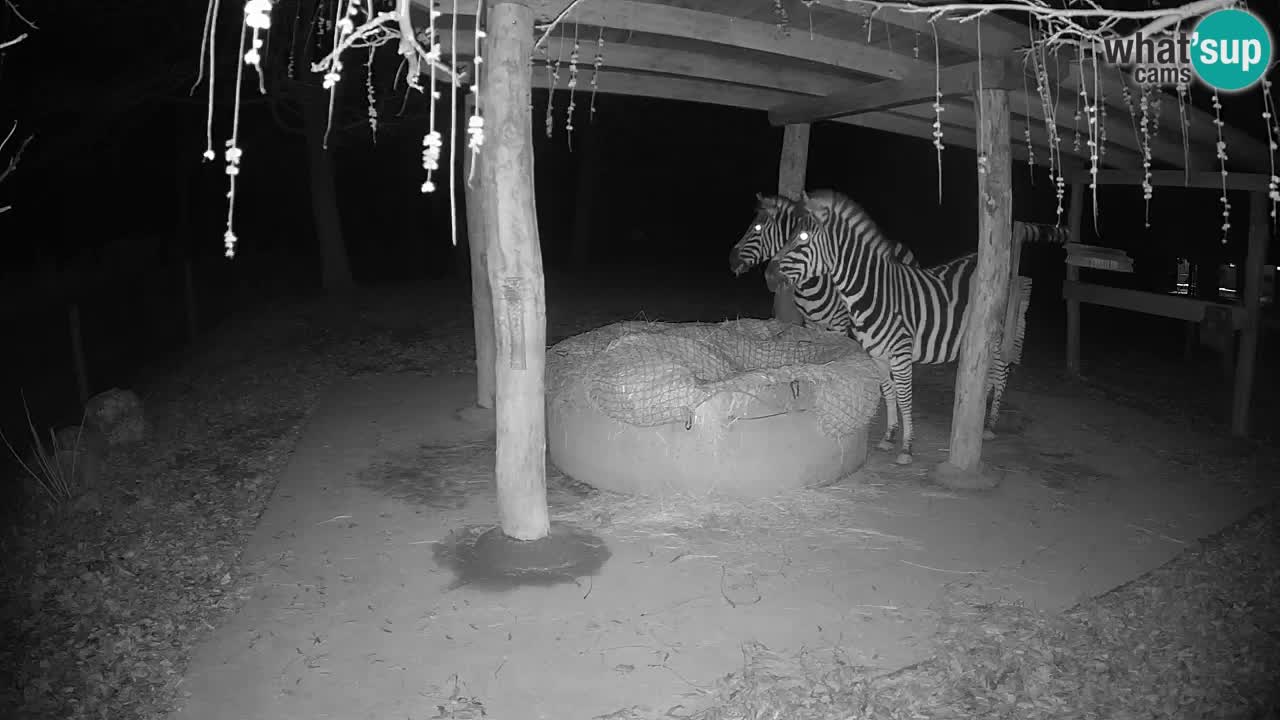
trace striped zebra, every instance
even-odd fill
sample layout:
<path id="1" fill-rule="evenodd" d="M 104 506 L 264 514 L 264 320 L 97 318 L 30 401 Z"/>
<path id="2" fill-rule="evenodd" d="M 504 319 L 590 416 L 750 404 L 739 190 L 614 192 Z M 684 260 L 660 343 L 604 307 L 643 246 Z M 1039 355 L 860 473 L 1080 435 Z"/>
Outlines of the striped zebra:
<path id="1" fill-rule="evenodd" d="M 751 224 L 740 240 L 731 249 L 729 263 L 731 272 L 737 277 L 758 265 L 775 259 L 790 237 L 798 221 L 805 213 L 801 203 L 781 195 L 767 196 L 757 193 L 757 209 Z M 793 287 L 795 303 L 806 323 L 820 329 L 848 334 L 851 328 L 849 315 L 829 276 L 815 273 Z M 914 256 L 907 246 L 895 243 L 891 247 L 901 263 L 916 264 Z M 775 272 L 775 264 L 771 262 L 766 277 L 770 291 L 787 281 Z M 817 190 L 810 197 L 820 200 L 833 197 L 833 191 Z"/>
<path id="2" fill-rule="evenodd" d="M 840 193 L 816 194 L 803 197 L 804 215 L 798 215 L 787 243 L 775 261 L 778 275 L 797 286 L 815 275 L 826 275 L 839 291 L 850 318 L 852 333 L 880 368 L 887 412 L 887 428 L 878 448 L 888 451 L 894 448 L 898 412 L 902 417 L 902 448 L 895 462 L 906 465 L 913 461 L 912 366 L 916 363 L 941 364 L 957 360 L 966 323 L 970 284 L 976 267 L 976 252 L 930 268 L 898 261 L 894 248 L 860 206 Z M 986 389 L 992 395 L 984 435 L 991 438 L 1007 382 L 1009 364 L 1020 362 L 1031 283 L 1029 278 L 1020 278 L 1022 292 L 1015 325 L 1011 356 L 1006 359 L 1000 349 L 1002 332 L 996 335 Z M 1046 226 L 1019 224 L 1017 241 L 1061 241 L 1065 234 Z"/>

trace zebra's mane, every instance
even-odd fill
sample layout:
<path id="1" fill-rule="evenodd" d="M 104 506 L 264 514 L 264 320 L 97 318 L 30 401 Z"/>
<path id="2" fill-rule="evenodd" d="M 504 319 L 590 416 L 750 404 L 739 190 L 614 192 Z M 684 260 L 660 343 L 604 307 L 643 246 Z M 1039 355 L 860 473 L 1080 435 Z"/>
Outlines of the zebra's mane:
<path id="1" fill-rule="evenodd" d="M 906 265 L 918 265 L 918 262 L 908 247 L 889 238 L 861 205 L 846 195 L 837 191 L 823 189 L 808 193 L 803 206 L 811 217 L 816 210 L 824 210 L 848 223 L 858 221 L 863 230 L 859 235 L 859 240 L 884 259 Z"/>
<path id="2" fill-rule="evenodd" d="M 801 204 L 799 201 L 793 200 L 783 195 L 759 195 L 757 203 L 757 212 L 772 215 L 781 214 L 789 212 L 795 212 L 799 209 Z"/>

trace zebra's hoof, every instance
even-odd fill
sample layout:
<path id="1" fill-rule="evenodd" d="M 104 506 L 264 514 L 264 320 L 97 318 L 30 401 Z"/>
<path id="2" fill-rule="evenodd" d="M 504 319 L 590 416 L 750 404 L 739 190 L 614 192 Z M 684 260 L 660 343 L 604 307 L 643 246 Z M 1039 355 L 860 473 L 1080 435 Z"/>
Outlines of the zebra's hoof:
<path id="1" fill-rule="evenodd" d="M 894 450 L 896 444 L 889 440 L 881 440 L 877 445 L 878 449 L 886 452 Z"/>
<path id="2" fill-rule="evenodd" d="M 903 453 L 899 453 L 895 460 L 896 464 L 901 465 L 907 465 L 912 464 L 913 460 L 912 454 L 904 452 Z"/>
<path id="3" fill-rule="evenodd" d="M 995 432 L 988 428 L 983 430 L 983 439 L 988 441 L 996 438 L 997 436 Z"/>

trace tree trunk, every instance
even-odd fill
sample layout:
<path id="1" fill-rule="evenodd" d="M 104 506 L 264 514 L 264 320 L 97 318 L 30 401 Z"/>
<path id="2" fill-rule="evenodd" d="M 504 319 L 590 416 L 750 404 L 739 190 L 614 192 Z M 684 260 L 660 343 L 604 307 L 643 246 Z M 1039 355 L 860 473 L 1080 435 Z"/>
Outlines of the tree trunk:
<path id="1" fill-rule="evenodd" d="M 1012 244 L 1010 116 L 1007 90 L 984 90 L 979 91 L 980 123 L 978 137 L 979 152 L 985 154 L 985 167 L 980 164 L 978 181 L 979 239 L 977 266 L 971 282 L 966 326 L 959 358 L 948 463 L 963 474 L 979 471 L 986 405 L 986 380 L 992 356 L 993 341 L 1003 318 L 1008 294 Z"/>
<path id="2" fill-rule="evenodd" d="M 532 10 L 521 0 L 501 0 L 490 7 L 482 106 L 486 114 L 485 158 L 482 164 L 485 223 L 491 237 L 488 272 L 492 294 L 496 342 L 496 407 L 497 443 L 495 474 L 502 531 L 516 540 L 537 540 L 550 532 L 545 483 L 546 445 L 544 382 L 546 327 L 544 279 L 533 192 L 533 154 L 531 117 L 527 103 L 531 77 L 528 61 L 533 41 Z"/>
<path id="3" fill-rule="evenodd" d="M 299 87 L 300 99 L 303 110 L 312 206 L 312 214 L 322 260 L 322 287 L 327 294 L 343 294 L 353 289 L 354 285 L 343 235 L 335 178 L 335 171 L 332 156 L 323 146 L 328 119 L 327 93 L 315 88 Z"/>

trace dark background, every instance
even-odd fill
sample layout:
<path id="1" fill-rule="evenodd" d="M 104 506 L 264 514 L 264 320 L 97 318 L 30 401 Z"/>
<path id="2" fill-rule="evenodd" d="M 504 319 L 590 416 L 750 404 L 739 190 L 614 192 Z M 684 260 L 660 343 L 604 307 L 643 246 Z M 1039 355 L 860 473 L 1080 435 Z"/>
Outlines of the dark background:
<path id="1" fill-rule="evenodd" d="M 0 68 L 0 116 L 19 119 L 17 138 L 37 132 L 19 167 L 0 188 L 0 199 L 15 208 L 0 217 L 0 274 L 6 369 L 0 387 L 0 427 L 9 437 L 24 436 L 19 389 L 24 389 L 38 426 L 79 419 L 67 328 L 69 305 L 79 306 L 90 368 L 91 392 L 129 384 L 187 342 L 182 305 L 184 267 L 192 268 L 204 327 L 277 298 L 321 292 L 305 143 L 288 108 L 262 100 L 252 79 L 245 81 L 240 145 L 244 152 L 236 220 L 240 255 L 230 262 L 222 257 L 226 183 L 220 151 L 230 129 L 233 64 L 225 52 L 217 69 L 213 162 L 203 162 L 206 86 L 189 95 L 198 65 L 203 2 L 52 2 L 18 5 L 42 29 L 5 53 Z M 752 283 L 765 293 L 760 277 L 729 278 L 726 255 L 752 218 L 755 192 L 774 193 L 782 131 L 769 126 L 762 112 L 600 95 L 595 120 L 588 121 L 586 93 L 579 92 L 572 151 L 564 130 L 565 91 L 556 92 L 556 128 L 550 140 L 544 133 L 545 92 L 534 92 L 539 233 L 549 276 L 583 266 L 571 251 L 576 221 L 592 238 L 584 269 L 706 269 L 709 282 Z M 420 194 L 423 121 L 419 117 L 379 135 L 376 146 L 359 126 L 336 138 L 332 149 L 343 229 L 355 281 L 366 288 L 401 283 L 456 283 L 466 293 L 465 250 L 451 246 L 447 179 L 433 197 Z M 828 123 L 813 128 L 807 185 L 837 188 L 860 201 L 890 235 L 909 244 L 925 264 L 971 251 L 976 242 L 975 154 L 957 147 L 944 152 L 940 200 L 935 155 L 928 141 Z M 1137 275 L 1096 275 L 1110 283 L 1168 290 L 1179 255 L 1240 263 L 1245 252 L 1247 198 L 1234 196 L 1233 234 L 1225 247 L 1220 242 L 1219 200 L 1215 192 L 1157 188 L 1146 229 L 1139 187 L 1100 190 L 1097 234 L 1089 218 L 1085 241 L 1126 249 L 1138 263 Z M 1061 323 L 1062 250 L 1034 247 L 1024 257 L 1024 272 L 1037 278 L 1036 311 L 1049 324 Z M 1055 195 L 1046 171 L 1015 164 L 1014 218 L 1054 223 Z M 1262 138 L 1261 96 L 1257 90 L 1224 100 L 1228 122 Z M 224 43 L 240 22 L 241 3 L 225 2 L 219 18 Z M 365 89 L 358 62 L 349 61 L 344 89 L 360 97 Z M 25 28 L 5 11 L 0 36 L 9 38 Z M 90 268 L 92 281 L 67 274 Z M 587 185 L 595 191 L 588 202 L 578 192 Z"/>

